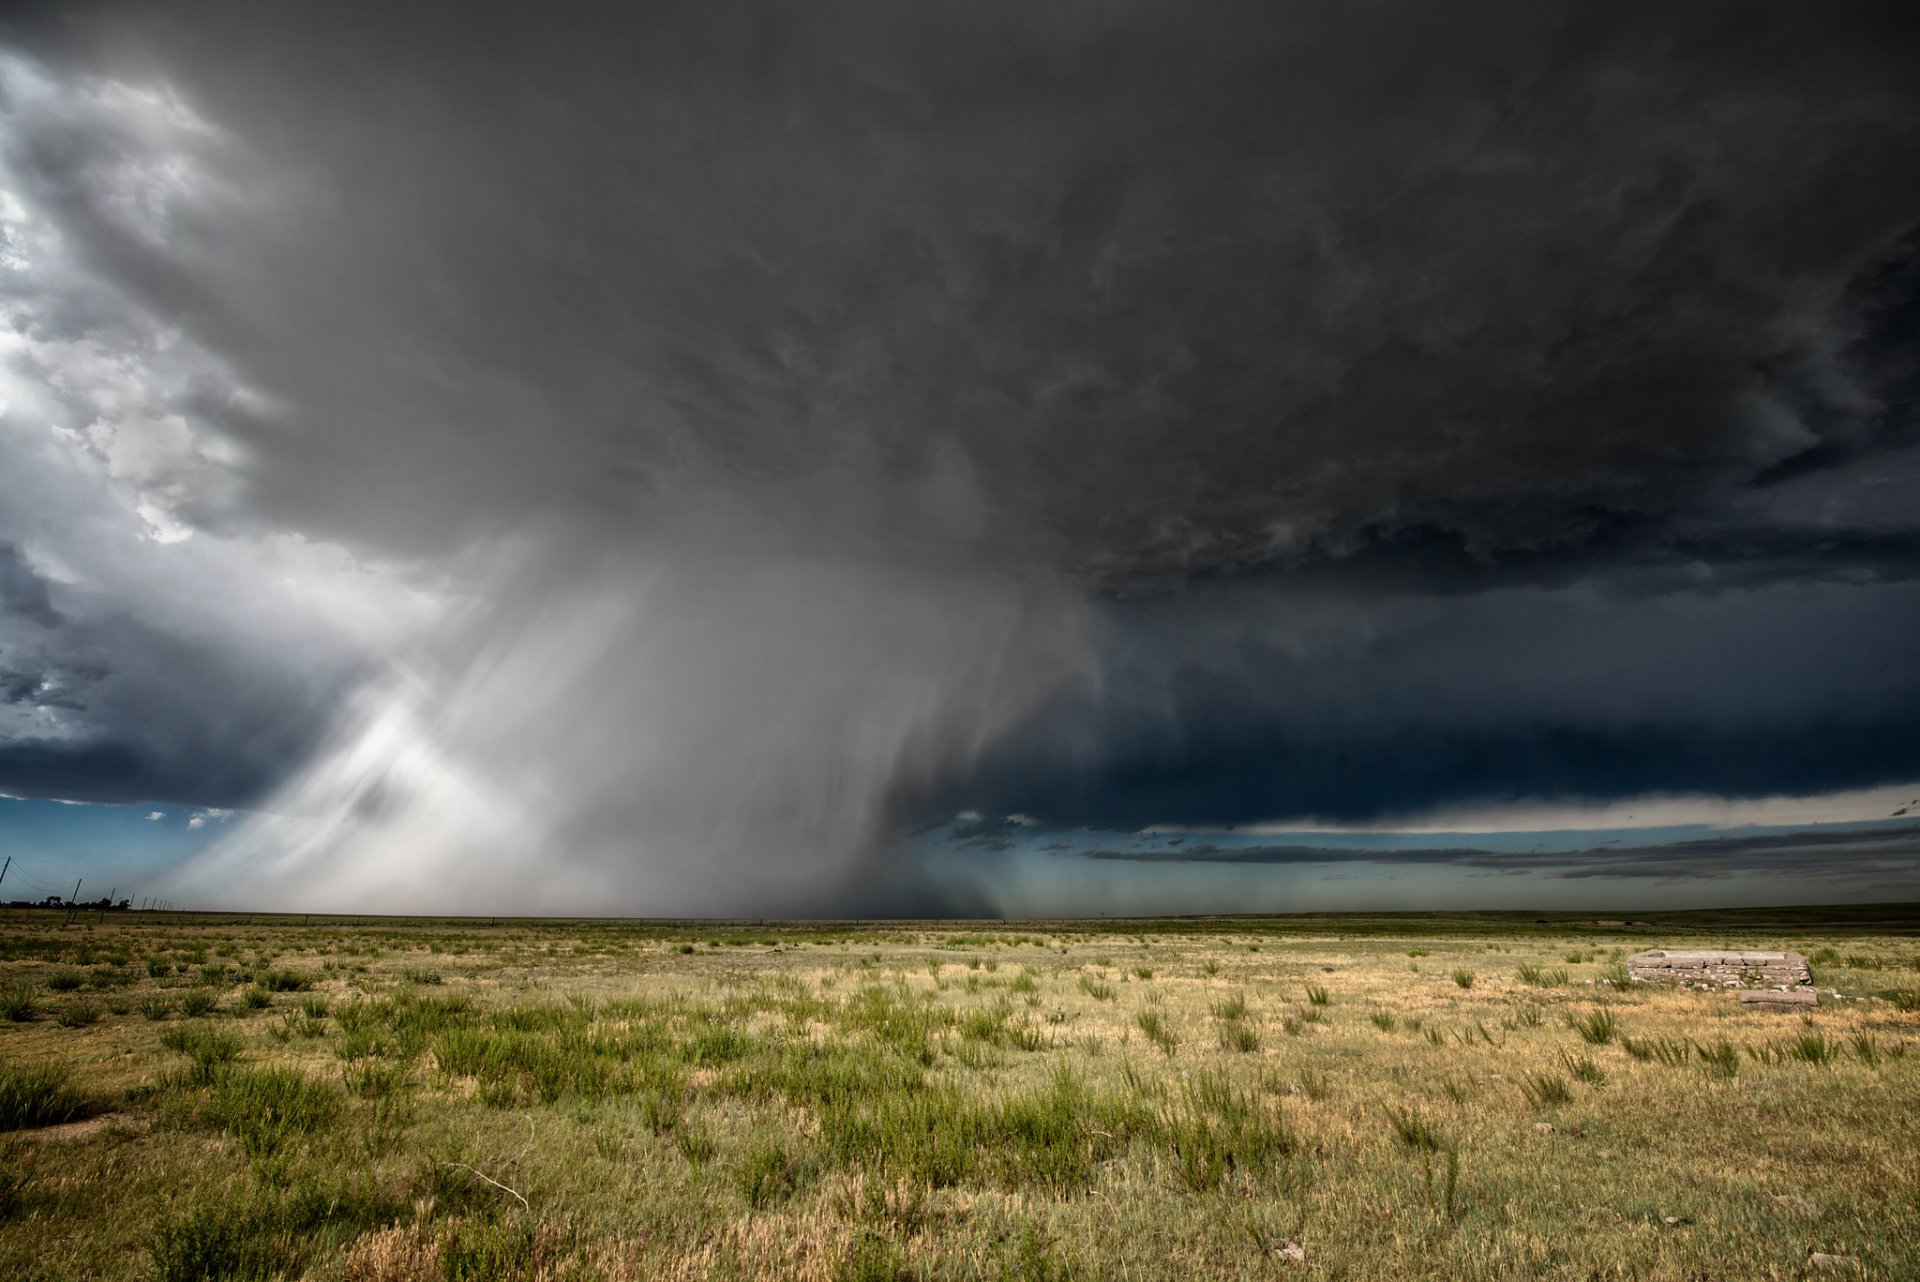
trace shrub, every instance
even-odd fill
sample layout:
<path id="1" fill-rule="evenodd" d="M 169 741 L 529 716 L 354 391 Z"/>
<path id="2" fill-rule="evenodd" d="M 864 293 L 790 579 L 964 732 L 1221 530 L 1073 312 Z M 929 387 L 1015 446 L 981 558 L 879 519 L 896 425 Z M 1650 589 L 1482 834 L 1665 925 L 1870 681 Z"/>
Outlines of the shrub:
<path id="1" fill-rule="evenodd" d="M 1694 1043 L 1694 1053 L 1701 1065 L 1715 1075 L 1728 1077 L 1737 1075 L 1739 1062 L 1737 1050 L 1732 1043 L 1723 1037 L 1710 1044 Z"/>
<path id="2" fill-rule="evenodd" d="M 149 1247 L 155 1282 L 204 1282 L 208 1279 L 221 1279 L 225 1282 L 263 1282 L 281 1276 L 289 1260 L 283 1238 L 271 1225 L 261 1223 L 249 1210 L 211 1201 L 159 1226 Z"/>
<path id="3" fill-rule="evenodd" d="M 343 1096 L 336 1090 L 311 1080 L 297 1070 L 274 1068 L 249 1069 L 231 1065 L 214 1071 L 209 1096 L 193 1111 L 192 1118 L 199 1125 L 232 1135 L 250 1157 L 269 1157 L 295 1138 L 327 1129 L 337 1117 Z"/>
<path id="4" fill-rule="evenodd" d="M 1215 1018 L 1225 1021 L 1237 1021 L 1245 1019 L 1248 1013 L 1248 1007 L 1243 993 L 1235 993 L 1227 998 L 1213 1004 L 1211 1010 Z"/>
<path id="5" fill-rule="evenodd" d="M 1387 1105 L 1385 1111 L 1397 1141 L 1404 1148 L 1419 1152 L 1434 1153 L 1445 1151 L 1450 1146 L 1426 1117 L 1413 1109 L 1399 1110 Z"/>
<path id="6" fill-rule="evenodd" d="M 0 1130 L 13 1130 L 57 1124 L 82 1118 L 93 1111 L 90 1100 L 71 1085 L 68 1069 L 56 1065 L 22 1066 L 0 1063 Z"/>
<path id="7" fill-rule="evenodd" d="M 75 991 L 85 984 L 87 978 L 82 972 L 72 969 L 61 969 L 50 972 L 46 978 L 47 987 L 52 991 L 61 992 Z"/>
<path id="8" fill-rule="evenodd" d="M 37 1011 L 33 990 L 25 985 L 13 985 L 0 992 L 0 1015 L 13 1022 L 28 1022 L 35 1018 Z"/>
<path id="9" fill-rule="evenodd" d="M 183 1015 L 196 1018 L 210 1014 L 217 1007 L 217 997 L 211 990 L 203 987 L 197 987 L 186 991 L 181 1000 L 181 1011 Z"/>
<path id="10" fill-rule="evenodd" d="M 1806 1032 L 1786 1044 L 1784 1051 L 1787 1056 L 1806 1063 L 1823 1066 L 1839 1058 L 1841 1047 L 1840 1043 L 1818 1032 Z"/>
<path id="11" fill-rule="evenodd" d="M 1151 1042 L 1157 1045 L 1169 1056 L 1173 1054 L 1178 1043 L 1177 1037 L 1166 1026 L 1159 1013 L 1153 1010 L 1143 1010 L 1136 1014 L 1135 1023 Z"/>
<path id="12" fill-rule="evenodd" d="M 747 1204 L 757 1210 L 779 1205 L 791 1198 L 798 1188 L 803 1165 L 778 1138 L 760 1138 L 753 1143 L 734 1170 L 733 1176 L 736 1189 Z"/>
<path id="13" fill-rule="evenodd" d="M 832 1275 L 834 1282 L 897 1282 L 911 1277 L 900 1248 L 887 1238 L 871 1229 L 862 1229 L 849 1243 L 845 1251 L 835 1263 Z"/>
<path id="14" fill-rule="evenodd" d="M 240 1053 L 240 1044 L 237 1038 L 228 1033 L 213 1030 L 201 1025 L 181 1025 L 170 1028 L 162 1035 L 161 1044 L 164 1048 L 188 1056 L 191 1064 L 182 1083 L 189 1085 L 205 1085 L 210 1083 L 222 1067 L 236 1061 Z"/>
<path id="15" fill-rule="evenodd" d="M 1474 971 L 1466 967 L 1458 967 L 1452 971 L 1451 976 L 1454 983 L 1460 988 L 1464 990 L 1473 988 L 1476 977 Z"/>
<path id="16" fill-rule="evenodd" d="M 1527 1100 L 1536 1107 L 1546 1107 L 1567 1103 L 1571 1098 L 1571 1090 L 1566 1079 L 1551 1073 L 1534 1073 L 1525 1075 L 1521 1078 L 1520 1087 Z"/>
<path id="17" fill-rule="evenodd" d="M 64 1007 L 59 1014 L 58 1021 L 61 1026 L 71 1028 L 79 1028 L 88 1026 L 98 1021 L 101 1016 L 101 1009 L 87 1002 L 77 1002 Z"/>
<path id="18" fill-rule="evenodd" d="M 153 994 L 143 997 L 137 1006 L 140 1011 L 150 1021 L 159 1021 L 167 1019 L 175 1010 L 175 1004 L 172 1000 Z"/>
<path id="19" fill-rule="evenodd" d="M 297 992 L 309 989 L 313 982 L 310 976 L 290 969 L 264 971 L 258 976 L 256 982 L 260 990 L 267 992 Z"/>
<path id="20" fill-rule="evenodd" d="M 1607 1044 L 1615 1038 L 1619 1031 L 1617 1022 L 1610 1011 L 1603 1009 L 1596 1009 L 1583 1016 L 1568 1014 L 1567 1022 L 1586 1043 L 1596 1045 Z"/>
<path id="21" fill-rule="evenodd" d="M 1573 1076 L 1596 1088 L 1604 1086 L 1609 1077 L 1590 1057 L 1573 1055 L 1564 1051 L 1560 1055 L 1561 1063 Z"/>
<path id="22" fill-rule="evenodd" d="M 1251 1053 L 1257 1051 L 1260 1045 L 1259 1036 L 1255 1029 L 1242 1022 L 1229 1022 L 1221 1028 L 1219 1038 L 1223 1049 L 1243 1053 Z"/>

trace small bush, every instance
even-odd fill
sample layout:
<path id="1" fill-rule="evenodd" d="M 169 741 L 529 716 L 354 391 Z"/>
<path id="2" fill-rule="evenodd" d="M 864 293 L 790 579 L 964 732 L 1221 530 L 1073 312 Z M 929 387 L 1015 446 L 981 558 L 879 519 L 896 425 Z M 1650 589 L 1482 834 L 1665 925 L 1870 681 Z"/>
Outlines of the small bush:
<path id="1" fill-rule="evenodd" d="M 1816 1032 L 1807 1032 L 1786 1043 L 1784 1050 L 1786 1056 L 1810 1064 L 1823 1066 L 1839 1058 L 1841 1051 L 1841 1043 Z"/>
<path id="2" fill-rule="evenodd" d="M 38 1012 L 33 990 L 25 985 L 14 985 L 0 991 L 0 1015 L 12 1022 L 27 1022 L 33 1020 Z"/>
<path id="3" fill-rule="evenodd" d="M 82 972 L 72 969 L 61 969 L 50 972 L 46 978 L 47 987 L 54 992 L 68 992 L 77 990 L 85 984 L 87 978 Z"/>
<path id="4" fill-rule="evenodd" d="M 96 1023 L 100 1018 L 102 1013 L 99 1007 L 85 1002 L 77 1002 L 63 1007 L 57 1020 L 62 1027 L 73 1028 L 81 1028 Z"/>
<path id="5" fill-rule="evenodd" d="M 1607 1044 L 1614 1040 L 1619 1031 L 1617 1022 L 1609 1010 L 1597 1009 L 1583 1016 L 1569 1014 L 1566 1020 L 1586 1043 L 1597 1045 Z"/>
<path id="6" fill-rule="evenodd" d="M 232 1034 L 213 1030 L 201 1025 L 180 1025 L 168 1029 L 161 1037 L 161 1044 L 164 1048 L 187 1056 L 192 1063 L 183 1080 L 186 1085 L 205 1085 L 210 1083 L 222 1067 L 238 1060 L 241 1044 Z"/>
<path id="7" fill-rule="evenodd" d="M 228 1282 L 263 1282 L 281 1276 L 289 1260 L 283 1237 L 271 1225 L 261 1224 L 248 1210 L 211 1201 L 159 1226 L 149 1247 L 155 1282 L 206 1282 L 212 1278 Z"/>
<path id="8" fill-rule="evenodd" d="M 156 995 L 147 995 L 137 1004 L 141 1014 L 151 1021 L 159 1021 L 167 1019 L 173 1014 L 176 1007 L 172 1000 Z"/>
<path id="9" fill-rule="evenodd" d="M 1739 1063 L 1738 1052 L 1732 1043 L 1723 1037 L 1710 1044 L 1694 1043 L 1694 1053 L 1701 1066 L 1716 1075 L 1730 1078 L 1737 1075 Z"/>
<path id="10" fill-rule="evenodd" d="M 1567 1080 L 1553 1073 L 1534 1073 L 1525 1075 L 1521 1078 L 1520 1087 L 1527 1100 L 1536 1107 L 1551 1107 L 1569 1102 L 1573 1096 Z"/>
<path id="11" fill-rule="evenodd" d="M 1219 1040 L 1223 1049 L 1241 1053 L 1251 1053 L 1257 1051 L 1260 1045 L 1259 1035 L 1256 1030 L 1243 1022 L 1229 1022 L 1220 1029 Z"/>
<path id="12" fill-rule="evenodd" d="M 1178 1043 L 1178 1039 L 1166 1025 L 1159 1013 L 1153 1010 L 1143 1010 L 1136 1014 L 1135 1023 L 1147 1038 L 1162 1049 L 1169 1057 L 1173 1054 Z"/>
<path id="13" fill-rule="evenodd" d="M 1245 1019 L 1248 1013 L 1248 1007 L 1243 993 L 1236 993 L 1212 1005 L 1211 1012 L 1216 1019 L 1227 1021 L 1237 1021 Z"/>
<path id="14" fill-rule="evenodd" d="M 264 971 L 258 976 L 256 982 L 260 990 L 267 992 L 300 992 L 311 988 L 313 980 L 310 976 L 290 969 Z"/>
<path id="15" fill-rule="evenodd" d="M 1563 1051 L 1560 1056 L 1561 1063 L 1573 1076 L 1595 1088 L 1602 1087 L 1607 1083 L 1608 1077 L 1604 1070 L 1600 1068 L 1592 1058 L 1584 1056 L 1576 1056 Z"/>
<path id="16" fill-rule="evenodd" d="M 1305 992 L 1310 1005 L 1317 1007 L 1324 1007 L 1330 1005 L 1330 996 L 1328 990 L 1320 985 L 1310 983 L 1305 986 Z"/>
<path id="17" fill-rule="evenodd" d="M 1472 989 L 1476 976 L 1474 971 L 1466 967 L 1458 967 L 1452 971 L 1451 976 L 1454 983 L 1463 990 Z"/>
<path id="18" fill-rule="evenodd" d="M 753 1144 L 734 1169 L 733 1180 L 736 1190 L 750 1207 L 759 1210 L 782 1204 L 793 1196 L 800 1182 L 802 1164 L 778 1138 L 762 1138 Z"/>
<path id="19" fill-rule="evenodd" d="M 13 1130 L 57 1124 L 85 1117 L 93 1111 L 90 1100 L 71 1085 L 68 1070 L 57 1065 L 21 1066 L 0 1063 L 0 1130 Z"/>
<path id="20" fill-rule="evenodd" d="M 1402 1147 L 1419 1152 L 1436 1153 L 1447 1150 L 1450 1146 L 1425 1116 L 1411 1108 L 1400 1110 L 1388 1105 L 1385 1111 L 1397 1141 Z"/>
<path id="21" fill-rule="evenodd" d="M 268 991 L 258 986 L 253 986 L 244 991 L 240 999 L 240 1006 L 247 1011 L 253 1011 L 268 1008 L 272 1003 L 272 997 Z"/>
<path id="22" fill-rule="evenodd" d="M 900 1248 L 889 1239 L 870 1229 L 864 1229 L 856 1234 L 834 1266 L 832 1276 L 835 1282 L 898 1282 L 912 1277 Z"/>

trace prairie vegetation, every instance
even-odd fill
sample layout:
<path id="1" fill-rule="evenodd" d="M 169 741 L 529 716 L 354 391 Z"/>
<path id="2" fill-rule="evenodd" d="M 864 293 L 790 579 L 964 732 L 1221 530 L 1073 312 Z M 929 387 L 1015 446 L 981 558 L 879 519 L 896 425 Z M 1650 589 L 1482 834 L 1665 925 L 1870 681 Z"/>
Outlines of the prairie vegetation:
<path id="1" fill-rule="evenodd" d="M 1803 1278 L 1813 1253 L 1846 1258 L 1855 1277 L 1919 1277 L 1920 947 L 1911 920 L 1679 915 L 1648 927 L 1490 916 L 1038 923 L 710 924 L 139 916 L 62 929 L 59 915 L 15 911 L 0 923 L 0 1278 L 399 1280 L 403 1279 L 904 1278 L 1269 1278 L 1293 1271 L 1345 1278 Z M 1625 954 L 1656 943 L 1793 947 L 1813 957 L 1823 1005 L 1806 1015 L 1742 1008 L 1725 994 L 1626 983 Z"/>

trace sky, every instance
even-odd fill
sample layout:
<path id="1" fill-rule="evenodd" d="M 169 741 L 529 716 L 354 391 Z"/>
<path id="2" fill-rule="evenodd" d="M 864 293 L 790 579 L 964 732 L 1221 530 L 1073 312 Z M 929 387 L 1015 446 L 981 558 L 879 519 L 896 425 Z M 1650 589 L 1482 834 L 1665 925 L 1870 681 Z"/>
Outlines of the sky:
<path id="1" fill-rule="evenodd" d="M 1607 909 L 1920 899 L 1920 24 L 1902 4 L 1410 3 L 759 3 L 385 5 L 81 0 L 9 5 L 0 21 L 0 846 L 26 899 L 87 885 L 205 907 L 639 915 L 1104 914 L 1485 906 Z"/>

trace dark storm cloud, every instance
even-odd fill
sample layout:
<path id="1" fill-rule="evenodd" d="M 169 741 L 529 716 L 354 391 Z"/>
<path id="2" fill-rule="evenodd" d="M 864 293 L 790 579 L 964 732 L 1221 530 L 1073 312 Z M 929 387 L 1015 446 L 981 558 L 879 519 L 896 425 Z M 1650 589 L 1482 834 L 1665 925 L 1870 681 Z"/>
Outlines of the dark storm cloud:
<path id="1" fill-rule="evenodd" d="M 146 117 L 15 107 L 8 151 L 20 198 L 60 228 L 85 272 L 36 298 L 36 335 L 96 335 L 133 299 L 206 356 L 167 378 L 166 407 L 230 452 L 126 461 L 173 520 L 231 540 L 295 531 L 460 603 L 407 668 L 429 690 L 412 720 L 455 763 L 432 777 L 542 797 L 540 832 L 607 877 L 643 829 L 661 834 L 679 878 L 760 862 L 798 828 L 802 847 L 869 846 L 929 813 L 965 808 L 1103 826 L 1388 813 L 1466 799 L 1666 791 L 1803 792 L 1914 774 L 1920 685 L 1902 654 L 1920 619 L 1916 325 L 1920 325 L 1920 35 L 1904 7 L 1487 3 L 1460 6 L 683 4 L 561 15 L 491 4 L 381 6 L 344 23 L 333 5 L 69 5 L 28 13 L 13 38 L 59 84 L 167 85 L 202 123 L 168 136 L 193 169 L 156 234 L 124 181 Z M 257 689 L 272 768 L 298 763 L 335 685 L 279 675 Z M 674 727 L 678 755 L 635 749 L 634 725 Z M 191 769 L 231 770 L 232 742 L 212 742 Z M 119 743 L 138 723 L 100 713 L 96 737 Z M 529 784 L 527 760 L 572 762 Z"/>
<path id="2" fill-rule="evenodd" d="M 1076 852 L 1082 858 L 1105 862 L 1331 866 L 1346 864 L 1440 865 L 1496 873 L 1523 873 L 1570 881 L 1597 878 L 1684 879 L 1747 877 L 1769 873 L 1842 877 L 1885 874 L 1912 874 L 1920 870 L 1920 830 L 1910 826 L 1880 830 L 1843 830 L 1760 835 L 1728 835 L 1695 840 L 1631 846 L 1607 844 L 1571 851 L 1517 853 L 1462 847 L 1373 850 L 1277 844 L 1226 846 L 1201 842 L 1176 850 L 1100 849 Z"/>

